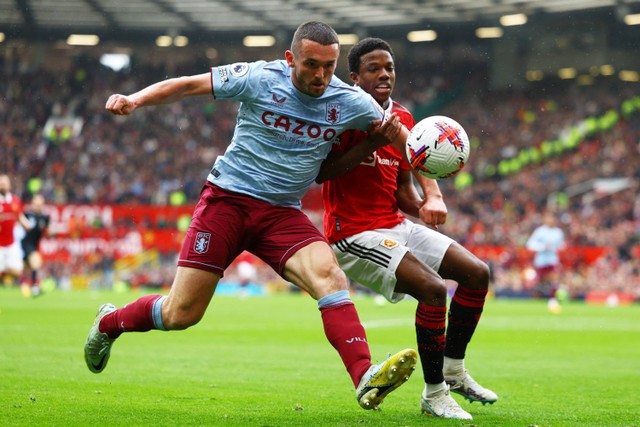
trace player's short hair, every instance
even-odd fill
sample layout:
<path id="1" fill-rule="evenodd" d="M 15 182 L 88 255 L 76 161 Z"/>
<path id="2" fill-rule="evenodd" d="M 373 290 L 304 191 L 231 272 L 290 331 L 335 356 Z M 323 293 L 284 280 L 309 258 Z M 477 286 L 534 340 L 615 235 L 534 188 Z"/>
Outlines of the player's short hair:
<path id="1" fill-rule="evenodd" d="M 389 52 L 389 53 L 395 62 L 395 56 L 393 50 L 389 44 L 389 43 L 382 39 L 378 38 L 369 37 L 361 40 L 352 46 L 348 54 L 348 61 L 349 71 L 352 72 L 358 73 L 361 63 L 361 57 L 375 50 L 383 50 Z"/>
<path id="2" fill-rule="evenodd" d="M 299 49 L 303 39 L 307 39 L 325 46 L 339 43 L 338 35 L 332 27 L 324 23 L 317 21 L 308 21 L 308 22 L 301 24 L 297 29 L 294 34 L 291 45 L 291 51 L 295 54 L 299 53 Z"/>

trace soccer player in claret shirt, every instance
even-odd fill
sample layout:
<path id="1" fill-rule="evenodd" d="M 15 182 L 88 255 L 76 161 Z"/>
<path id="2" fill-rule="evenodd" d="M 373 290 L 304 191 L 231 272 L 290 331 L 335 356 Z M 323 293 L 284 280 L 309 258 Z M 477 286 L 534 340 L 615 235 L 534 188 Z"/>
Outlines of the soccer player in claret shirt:
<path id="1" fill-rule="evenodd" d="M 29 222 L 31 227 L 22 238 L 21 243 L 25 267 L 23 275 L 22 282 L 30 287 L 32 296 L 37 296 L 41 294 L 40 281 L 40 272 L 43 262 L 42 256 L 39 250 L 40 242 L 49 227 L 50 217 L 44 210 L 45 198 L 40 194 L 35 194 L 32 198 L 30 209 L 24 212 L 25 216 Z"/>
<path id="2" fill-rule="evenodd" d="M 20 276 L 23 270 L 22 252 L 19 243 L 15 241 L 14 232 L 14 228 L 18 222 L 27 230 L 31 228 L 27 219 L 24 215 L 21 201 L 16 195 L 11 192 L 11 181 L 9 176 L 5 174 L 0 174 L 0 273 L 1 283 L 7 285 L 13 285 Z"/>
<path id="3" fill-rule="evenodd" d="M 445 418 L 472 419 L 471 415 L 462 409 L 448 392 L 453 391 L 472 401 L 494 403 L 498 396 L 474 381 L 464 367 L 465 351 L 482 313 L 489 282 L 489 268 L 459 244 L 439 232 L 408 220 L 403 213 L 418 217 L 428 224 L 436 226 L 445 222 L 447 211 L 436 181 L 417 175 L 425 196 L 421 198 L 413 185 L 410 167 L 404 156 L 404 146 L 386 145 L 384 140 L 358 131 L 347 131 L 323 164 L 316 182 L 323 182 L 324 230 L 342 267 L 351 279 L 375 291 L 395 304 L 408 294 L 418 299 L 415 323 L 418 348 L 424 375 L 425 387 L 421 397 L 421 408 L 425 413 Z M 394 55 L 391 46 L 382 39 L 366 38 L 354 45 L 348 56 L 350 76 L 355 84 L 372 95 L 387 112 L 396 114 L 409 130 L 415 123 L 410 112 L 390 98 L 395 82 Z M 447 291 L 444 278 L 457 281 L 458 285 L 450 305 L 447 330 L 445 335 Z"/>
<path id="4" fill-rule="evenodd" d="M 116 115 L 127 115 L 140 107 L 169 103 L 189 96 L 208 95 L 220 99 L 234 99 L 241 102 L 233 138 L 224 155 L 218 158 L 209 173 L 180 252 L 176 275 L 168 296 L 152 295 L 143 297 L 119 309 L 109 303 L 101 306 L 85 343 L 85 361 L 92 372 L 100 372 L 105 368 L 113 342 L 124 332 L 185 329 L 198 323 L 204 314 L 224 271 L 242 251 L 247 250 L 262 259 L 284 278 L 306 291 L 317 300 L 327 338 L 339 353 L 355 387 L 358 402 L 365 409 L 375 409 L 387 394 L 406 381 L 415 367 L 417 352 L 411 349 L 402 350 L 378 365 L 373 365 L 365 333 L 349 295 L 348 282 L 324 236 L 301 210 L 301 198 L 315 180 L 321 164 L 339 135 L 347 129 L 367 129 L 405 141 L 408 133 L 394 116 L 382 124 L 384 112 L 370 95 L 339 80 L 334 73 L 339 54 L 338 36 L 332 28 L 320 22 L 307 22 L 298 28 L 284 60 L 239 63 L 211 68 L 206 74 L 164 80 L 129 96 L 114 94 L 107 100 L 106 109 Z"/>

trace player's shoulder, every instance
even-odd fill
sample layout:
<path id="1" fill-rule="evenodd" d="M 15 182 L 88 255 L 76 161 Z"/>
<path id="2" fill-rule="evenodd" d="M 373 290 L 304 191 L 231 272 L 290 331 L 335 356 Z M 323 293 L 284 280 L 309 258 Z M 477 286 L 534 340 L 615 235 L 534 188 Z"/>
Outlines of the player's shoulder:
<path id="1" fill-rule="evenodd" d="M 392 106 L 391 111 L 399 116 L 401 122 L 407 126 L 411 128 L 415 125 L 415 119 L 410 111 L 404 106 L 396 101 L 392 100 Z"/>
<path id="2" fill-rule="evenodd" d="M 360 88 L 360 87 L 348 84 L 341 79 L 337 76 L 333 75 L 328 88 L 327 92 L 330 94 L 334 94 L 338 93 L 343 96 L 350 96 L 356 98 L 360 98 L 367 99 L 371 96 Z"/>
<path id="3" fill-rule="evenodd" d="M 391 112 L 394 113 L 398 114 L 401 118 L 402 119 L 407 119 L 412 122 L 415 123 L 414 117 L 413 116 L 411 112 L 403 105 L 393 100 L 392 99 Z"/>
<path id="4" fill-rule="evenodd" d="M 223 69 L 226 79 L 233 78 L 238 79 L 250 75 L 255 75 L 263 73 L 272 74 L 277 73 L 282 74 L 286 72 L 286 65 L 283 60 L 266 61 L 264 60 L 257 60 L 250 62 L 238 62 L 218 67 L 219 68 Z"/>
<path id="5" fill-rule="evenodd" d="M 411 115 L 411 113 L 405 106 L 394 100 L 392 100 L 392 111 L 395 112 L 400 112 Z"/>
<path id="6" fill-rule="evenodd" d="M 269 72 L 282 73 L 284 74 L 288 72 L 290 68 L 285 60 L 279 59 L 269 61 L 262 61 L 264 60 L 254 62 L 256 67 L 260 67 Z"/>
<path id="7" fill-rule="evenodd" d="M 261 61 L 257 62 L 254 70 L 254 74 L 259 73 L 263 82 L 268 85 L 277 85 L 286 87 L 290 86 L 291 76 L 291 69 L 285 61 L 278 59 L 280 60 L 266 61 Z"/>

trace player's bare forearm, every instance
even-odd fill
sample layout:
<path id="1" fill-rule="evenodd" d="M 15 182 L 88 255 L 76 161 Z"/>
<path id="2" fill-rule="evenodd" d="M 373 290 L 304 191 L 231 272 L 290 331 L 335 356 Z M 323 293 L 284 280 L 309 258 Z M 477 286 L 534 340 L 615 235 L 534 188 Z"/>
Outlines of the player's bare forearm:
<path id="1" fill-rule="evenodd" d="M 419 218 L 419 211 L 423 201 L 422 197 L 419 194 L 412 180 L 412 174 L 409 170 L 398 170 L 397 183 L 397 187 L 395 195 L 398 208 L 406 214 L 416 218 Z"/>
<path id="2" fill-rule="evenodd" d="M 32 226 L 30 222 L 26 216 L 22 213 L 18 215 L 18 221 L 23 228 L 28 231 L 29 230 L 33 227 Z"/>
<path id="3" fill-rule="evenodd" d="M 124 115 L 129 114 L 139 107 L 172 103 L 180 100 L 185 97 L 190 96 L 212 94 L 212 89 L 210 77 L 210 73 L 204 73 L 199 75 L 174 78 L 162 81 L 151 85 L 131 95 L 125 95 L 117 94 L 111 95 L 107 101 L 105 108 L 112 113 L 118 115 Z"/>
<path id="4" fill-rule="evenodd" d="M 436 228 L 441 224 L 445 223 L 447 219 L 448 211 L 438 184 L 436 180 L 414 173 L 419 184 L 424 194 L 424 198 L 421 202 L 418 208 L 418 213 L 416 216 L 420 218 L 423 222 Z"/>
<path id="5" fill-rule="evenodd" d="M 381 125 L 379 121 L 372 123 L 368 130 L 368 134 L 367 138 L 350 148 L 344 151 L 332 151 L 322 164 L 316 180 L 317 183 L 321 183 L 345 173 L 349 170 L 357 165 L 377 149 L 389 144 L 396 139 L 398 134 L 403 127 L 398 118 L 394 113 L 386 122 Z"/>
<path id="6" fill-rule="evenodd" d="M 419 216 L 419 212 L 422 200 L 412 184 L 411 186 L 399 187 L 396 191 L 396 201 L 399 209 L 406 214 L 413 217 L 418 218 Z"/>
<path id="7" fill-rule="evenodd" d="M 394 137 L 391 143 L 395 147 L 401 152 L 406 160 L 406 141 L 410 133 L 410 132 L 406 127 L 402 126 Z"/>
<path id="8" fill-rule="evenodd" d="M 439 197 L 441 200 L 443 196 L 441 192 L 437 181 L 431 178 L 426 177 L 414 171 L 414 175 L 420 186 L 423 191 L 425 198 L 432 197 Z"/>

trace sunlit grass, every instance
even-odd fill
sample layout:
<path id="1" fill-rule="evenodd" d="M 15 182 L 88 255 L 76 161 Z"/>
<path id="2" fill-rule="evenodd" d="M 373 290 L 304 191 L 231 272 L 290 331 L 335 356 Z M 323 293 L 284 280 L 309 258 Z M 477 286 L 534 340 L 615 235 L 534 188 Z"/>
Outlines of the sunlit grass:
<path id="1" fill-rule="evenodd" d="M 548 426 L 638 426 L 640 415 L 637 402 L 640 379 L 640 306 L 610 308 L 573 303 L 564 305 L 560 314 L 551 314 L 543 301 L 489 301 L 478 330 L 468 350 L 466 366 L 478 381 L 497 392 L 501 399 L 494 405 L 471 404 L 455 397 L 475 418 L 470 422 L 425 418 L 419 411 L 419 397 L 423 386 L 421 369 L 416 371 L 409 382 L 388 397 L 379 412 L 361 410 L 356 402 L 352 385 L 335 350 L 326 342 L 315 301 L 297 294 L 243 299 L 229 296 L 215 297 L 202 323 L 186 331 L 124 334 L 115 344 L 108 368 L 98 376 L 87 371 L 81 349 L 99 304 L 110 301 L 120 306 L 141 296 L 133 293 L 56 292 L 36 299 L 24 299 L 17 289 L 0 289 L 0 425 L 56 425 L 279 426 Z M 354 298 L 367 332 L 375 362 L 384 359 L 389 352 L 415 346 L 413 319 L 416 305 L 410 301 L 379 306 L 369 297 Z"/>

